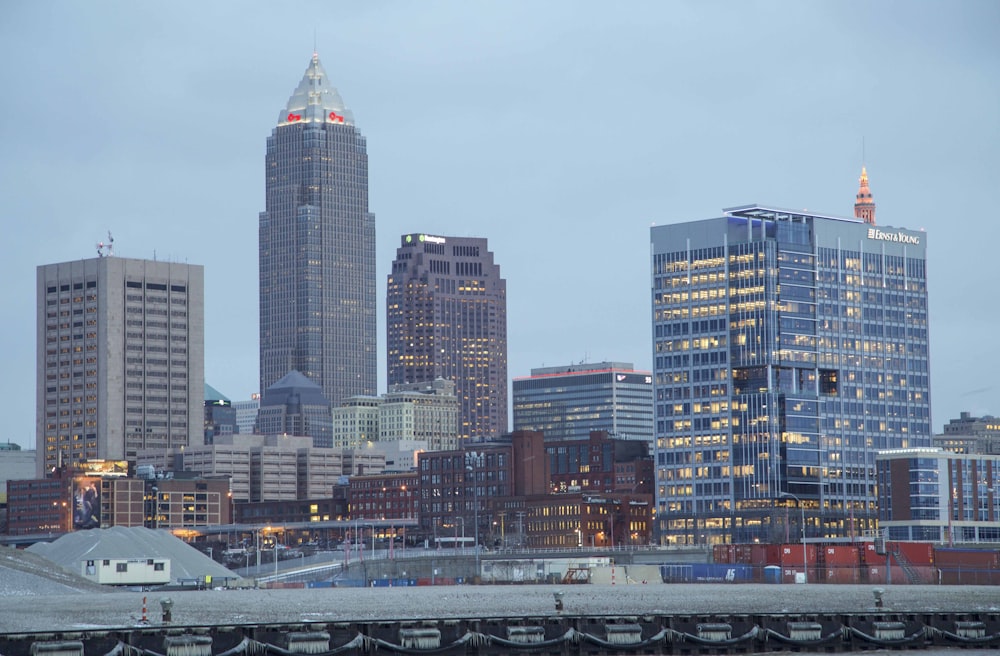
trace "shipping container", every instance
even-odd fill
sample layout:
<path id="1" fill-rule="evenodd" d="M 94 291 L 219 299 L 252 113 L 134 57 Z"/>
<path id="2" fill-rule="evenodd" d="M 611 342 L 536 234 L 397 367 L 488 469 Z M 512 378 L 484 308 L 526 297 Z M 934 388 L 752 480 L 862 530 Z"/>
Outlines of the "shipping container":
<path id="1" fill-rule="evenodd" d="M 781 579 L 783 583 L 799 583 L 803 573 L 803 569 L 801 563 L 797 567 L 793 566 L 781 566 Z M 803 582 L 810 583 L 815 583 L 819 581 L 816 576 L 816 572 L 815 568 L 810 568 L 805 572 L 806 576 Z"/>
<path id="2" fill-rule="evenodd" d="M 456 579 L 449 577 L 439 577 L 424 577 L 416 579 L 416 585 L 419 586 L 442 585 L 456 585 Z"/>
<path id="3" fill-rule="evenodd" d="M 773 544 L 752 544 L 751 547 L 749 564 L 760 567 L 772 565 L 781 565 L 781 545 Z"/>
<path id="4" fill-rule="evenodd" d="M 753 553 L 755 544 L 736 544 L 732 563 L 745 564 L 758 564 L 753 562 Z"/>
<path id="5" fill-rule="evenodd" d="M 855 584 L 861 582 L 861 570 L 858 566 L 836 567 L 831 567 L 827 566 L 823 571 L 826 575 L 825 580 L 826 583 L 840 584 Z"/>
<path id="6" fill-rule="evenodd" d="M 371 587 L 408 587 L 411 580 L 406 578 L 385 578 L 383 579 L 373 579 L 371 582 Z"/>
<path id="7" fill-rule="evenodd" d="M 885 555 L 877 553 L 876 548 L 876 543 L 872 542 L 866 542 L 861 545 L 860 555 L 862 564 L 873 566 L 884 566 L 885 562 Z"/>
<path id="8" fill-rule="evenodd" d="M 735 562 L 736 545 L 728 544 L 717 544 L 713 546 L 713 562 L 718 563 L 726 563 L 726 564 Z"/>
<path id="9" fill-rule="evenodd" d="M 873 583 L 899 585 L 918 584 L 936 584 L 939 580 L 939 572 L 936 567 L 924 566 L 920 567 L 910 566 L 904 568 L 895 564 L 895 558 L 891 567 L 881 566 L 865 566 L 861 571 L 862 578 L 861 583 Z"/>
<path id="10" fill-rule="evenodd" d="M 853 545 L 830 545 L 822 548 L 820 552 L 822 556 L 822 564 L 829 568 L 852 568 L 857 569 L 860 561 L 858 546 Z"/>
<path id="11" fill-rule="evenodd" d="M 1000 570 L 1000 551 L 991 550 L 942 548 L 936 548 L 934 562 L 940 569 L 971 569 Z"/>
<path id="12" fill-rule="evenodd" d="M 884 566 L 868 565 L 861 568 L 862 583 L 882 584 L 886 582 L 886 572 Z"/>
<path id="13" fill-rule="evenodd" d="M 938 583 L 945 585 L 1000 585 L 1000 570 L 990 569 L 952 568 L 946 569 L 942 568 L 937 570 L 938 574 Z"/>
<path id="14" fill-rule="evenodd" d="M 784 567 L 799 565 L 800 569 L 804 561 L 809 568 L 815 566 L 817 561 L 817 550 L 816 545 L 809 544 L 805 545 L 799 544 L 785 544 L 780 546 L 780 560 L 777 564 Z M 803 558 L 803 549 L 805 549 L 805 562 Z"/>
<path id="15" fill-rule="evenodd" d="M 887 552 L 892 555 L 894 559 L 898 559 L 907 564 L 918 567 L 929 566 L 934 564 L 934 544 L 925 542 L 887 542 L 886 545 Z"/>
<path id="16" fill-rule="evenodd" d="M 684 564 L 665 564 L 660 566 L 660 571 L 664 582 L 677 583 L 718 582 L 752 582 L 754 569 L 751 565 L 739 564 L 697 563 Z"/>
<path id="17" fill-rule="evenodd" d="M 939 582 L 943 584 L 984 585 L 995 585 L 1000 583 L 1000 551 L 985 549 L 979 550 L 973 549 L 935 548 L 935 564 L 938 570 Z"/>

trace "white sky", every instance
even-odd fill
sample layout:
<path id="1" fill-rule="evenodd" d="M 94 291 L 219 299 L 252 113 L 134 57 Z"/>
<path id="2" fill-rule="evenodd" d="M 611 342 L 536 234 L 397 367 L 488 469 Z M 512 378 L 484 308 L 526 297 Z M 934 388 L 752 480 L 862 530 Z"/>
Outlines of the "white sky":
<path id="1" fill-rule="evenodd" d="M 524 377 L 534 367 L 615 359 L 650 369 L 649 225 L 716 217 L 722 208 L 756 202 L 850 216 L 862 160 L 862 138 L 880 225 L 928 230 L 934 430 L 961 412 L 1000 414 L 1000 389 L 992 379 L 1000 361 L 995 335 L 1000 307 L 990 271 L 1000 235 L 993 209 L 1000 184 L 1000 3 L 983 1 L 689 2 L 496 1 L 348 2 L 50 2 L 0 4 L 0 223 L 8 250 L 0 262 L 3 425 L 0 440 L 35 445 L 35 267 L 96 256 L 95 243 L 113 231 L 117 255 L 204 264 L 206 275 L 206 381 L 236 401 L 257 391 L 257 215 L 263 209 L 265 141 L 311 57 L 314 40 L 325 68 L 369 141 L 371 210 L 376 214 L 378 248 L 380 391 L 384 391 L 384 281 L 402 233 L 487 237 L 508 283 L 509 374 Z"/>

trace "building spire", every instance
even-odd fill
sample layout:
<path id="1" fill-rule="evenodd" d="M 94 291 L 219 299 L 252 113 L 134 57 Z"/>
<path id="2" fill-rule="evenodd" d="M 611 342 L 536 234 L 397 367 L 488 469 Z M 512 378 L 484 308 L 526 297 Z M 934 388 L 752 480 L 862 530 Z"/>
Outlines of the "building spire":
<path id="1" fill-rule="evenodd" d="M 876 207 L 871 195 L 866 167 L 863 165 L 859 183 L 859 190 L 856 197 L 856 202 L 854 206 L 854 216 L 859 219 L 863 220 L 870 225 L 876 225 L 875 214 Z"/>
<path id="2" fill-rule="evenodd" d="M 336 88 L 332 85 L 318 57 L 318 53 L 314 50 L 309 64 L 302 78 L 285 107 L 280 112 L 278 122 L 279 126 L 295 123 L 329 123 L 354 125 L 353 115 L 346 107 Z"/>

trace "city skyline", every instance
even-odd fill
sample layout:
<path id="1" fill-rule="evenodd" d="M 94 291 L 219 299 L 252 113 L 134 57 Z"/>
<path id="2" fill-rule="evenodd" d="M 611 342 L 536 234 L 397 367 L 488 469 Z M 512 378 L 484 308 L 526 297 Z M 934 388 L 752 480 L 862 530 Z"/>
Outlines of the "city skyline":
<path id="1" fill-rule="evenodd" d="M 14 102 L 0 108 L 6 150 L 0 157 L 0 212 L 11 249 L 0 270 L 9 284 L 2 298 L 12 317 L 32 317 L 35 291 L 22 281 L 39 265 L 93 257 L 93 245 L 112 230 L 119 255 L 205 265 L 205 381 L 237 402 L 258 391 L 255 217 L 262 207 L 262 140 L 315 42 L 333 83 L 348 100 L 369 143 L 372 212 L 377 214 L 378 391 L 385 391 L 383 288 L 397 236 L 416 230 L 487 237 L 509 283 L 509 378 L 528 374 L 531 368 L 567 362 L 622 360 L 650 370 L 648 228 L 755 201 L 851 217 L 860 167 L 866 164 L 880 225 L 929 231 L 930 343 L 934 431 L 966 409 L 974 415 L 1000 414 L 1000 394 L 990 375 L 998 357 L 990 347 L 997 310 L 989 300 L 988 266 L 1000 229 L 987 215 L 994 181 L 1000 177 L 1000 58 L 991 30 L 1000 13 L 992 3 L 749 3 L 738 6 L 638 3 L 610 12 L 595 3 L 510 4 L 482 7 L 455 3 L 316 6 L 307 26 L 299 14 L 266 5 L 237 13 L 222 5 L 200 7 L 197 17 L 182 7 L 89 8 L 58 2 L 4 7 L 0 24 L 0 81 Z M 12 408 L 1 440 L 34 445 L 34 400 L 30 384 L 35 327 L 28 321 L 6 321 L 0 336 L 9 375 L 0 384 Z M 45 107 L 53 91 L 72 101 L 54 121 Z"/>

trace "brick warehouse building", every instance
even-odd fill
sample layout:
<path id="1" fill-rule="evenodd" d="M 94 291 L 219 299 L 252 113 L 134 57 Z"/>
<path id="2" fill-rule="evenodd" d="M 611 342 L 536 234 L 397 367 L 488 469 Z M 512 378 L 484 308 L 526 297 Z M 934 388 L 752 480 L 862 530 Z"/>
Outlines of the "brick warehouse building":
<path id="1" fill-rule="evenodd" d="M 603 482 L 605 472 L 610 486 L 596 485 L 584 492 L 582 486 L 554 485 L 553 467 L 560 468 L 541 432 L 515 431 L 508 440 L 475 444 L 461 450 L 423 453 L 417 457 L 420 489 L 420 533 L 431 542 L 450 537 L 456 541 L 460 532 L 468 544 L 477 538 L 486 546 L 573 547 L 585 545 L 610 546 L 628 543 L 648 544 L 651 538 L 652 508 L 651 477 L 641 490 L 632 482 L 634 475 L 624 477 L 629 481 L 622 489 L 616 488 L 615 440 L 610 440 L 604 432 L 594 432 L 588 441 L 558 443 L 563 447 L 571 446 L 582 447 L 583 462 L 578 469 L 588 472 L 591 465 L 590 448 L 596 449 L 595 478 Z M 650 463 L 637 466 L 640 471 L 650 471 Z"/>

